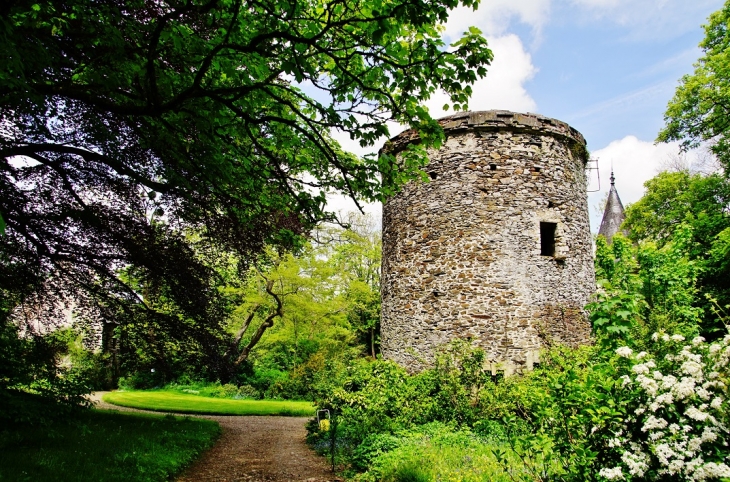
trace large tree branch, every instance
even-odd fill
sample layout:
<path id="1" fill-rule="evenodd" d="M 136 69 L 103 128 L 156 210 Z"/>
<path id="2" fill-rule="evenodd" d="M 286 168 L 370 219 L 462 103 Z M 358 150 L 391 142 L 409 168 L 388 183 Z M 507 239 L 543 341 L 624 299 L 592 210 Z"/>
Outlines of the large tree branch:
<path id="1" fill-rule="evenodd" d="M 248 344 L 244 347 L 234 363 L 235 368 L 239 366 L 246 361 L 251 351 L 260 340 L 267 329 L 273 326 L 275 318 L 283 316 L 283 303 L 281 299 L 281 296 L 273 291 L 273 287 L 274 281 L 267 278 L 259 271 L 257 270 L 259 274 L 265 281 L 265 289 L 268 294 L 273 297 L 276 302 L 276 308 L 271 312 L 257 329 Z"/>
<path id="2" fill-rule="evenodd" d="M 41 143 L 39 144 L 28 144 L 15 146 L 11 148 L 0 151 L 0 157 L 5 158 L 20 156 L 26 156 L 31 157 L 40 153 L 51 152 L 62 154 L 71 154 L 80 156 L 87 160 L 104 164 L 112 168 L 119 174 L 127 177 L 155 191 L 162 193 L 171 193 L 175 191 L 174 187 L 168 184 L 154 181 L 142 175 L 138 172 L 112 157 L 99 154 L 95 152 L 80 148 L 67 145 L 47 143 Z"/>

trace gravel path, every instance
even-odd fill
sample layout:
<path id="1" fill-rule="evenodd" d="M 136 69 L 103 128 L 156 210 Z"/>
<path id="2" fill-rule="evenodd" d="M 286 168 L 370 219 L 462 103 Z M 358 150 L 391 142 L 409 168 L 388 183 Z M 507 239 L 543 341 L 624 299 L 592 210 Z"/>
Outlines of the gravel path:
<path id="1" fill-rule="evenodd" d="M 266 416 L 200 416 L 219 423 L 223 432 L 221 437 L 214 447 L 207 452 L 192 466 L 183 473 L 177 480 L 181 482 L 215 481 L 220 482 L 248 481 L 275 482 L 333 482 L 342 480 L 333 475 L 324 458 L 316 455 L 305 443 L 306 432 L 305 428 L 306 418 Z M 109 404 L 101 400 L 102 392 L 97 392 L 91 397 L 97 408 L 124 411 L 147 412 L 143 410 L 132 409 Z"/>

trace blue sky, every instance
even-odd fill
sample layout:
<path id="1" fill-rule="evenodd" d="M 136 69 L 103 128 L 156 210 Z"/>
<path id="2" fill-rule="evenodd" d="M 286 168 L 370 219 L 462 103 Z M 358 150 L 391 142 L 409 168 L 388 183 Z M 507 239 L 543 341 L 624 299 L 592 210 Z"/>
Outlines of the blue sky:
<path id="1" fill-rule="evenodd" d="M 577 129 L 586 137 L 589 149 L 601 168 L 602 191 L 607 190 L 610 167 L 615 169 L 617 189 L 625 205 L 641 198 L 644 182 L 655 175 L 669 156 L 677 152 L 677 145 L 654 145 L 654 140 L 663 124 L 664 111 L 682 75 L 692 72 L 694 63 L 702 53 L 697 46 L 704 36 L 701 26 L 710 14 L 723 6 L 721 0 L 484 0 L 476 12 L 462 8 L 454 11 L 445 27 L 446 40 L 456 39 L 470 24 L 480 28 L 488 39 L 495 58 L 486 78 L 476 83 L 470 110 L 505 109 L 521 112 L 534 112 L 565 121 Z M 595 208 L 602 192 L 589 195 L 593 231 L 597 231 L 600 215 Z M 434 115 L 441 117 L 444 98 L 437 96 L 428 103 Z M 379 216 L 379 206 L 371 206 L 370 211 Z"/>

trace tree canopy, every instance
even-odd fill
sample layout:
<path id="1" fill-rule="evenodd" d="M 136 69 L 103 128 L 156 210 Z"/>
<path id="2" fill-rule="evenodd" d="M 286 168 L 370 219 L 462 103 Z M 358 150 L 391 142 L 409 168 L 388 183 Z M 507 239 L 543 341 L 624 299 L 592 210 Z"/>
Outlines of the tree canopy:
<path id="1" fill-rule="evenodd" d="M 426 147 L 440 142 L 442 132 L 421 103 L 439 88 L 447 93 L 455 109 L 465 107 L 473 81 L 485 75 L 492 55 L 479 31 L 472 29 L 450 47 L 442 42 L 439 26 L 456 5 L 476 6 L 475 0 L 379 0 L 357 1 L 233 0 L 9 0 L 0 7 L 0 166 L 0 213 L 6 230 L 0 241 L 0 287 L 6 312 L 19 302 L 39 295 L 68 296 L 79 304 L 89 301 L 101 316 L 109 319 L 144 305 L 144 297 L 118 273 L 132 264 L 152 292 L 163 288 L 186 316 L 221 319 L 221 308 L 212 282 L 217 251 L 232 250 L 245 262 L 270 243 L 289 246 L 321 220 L 334 217 L 325 209 L 325 193 L 334 189 L 360 200 L 380 200 L 420 173 Z M 331 135 L 336 130 L 369 147 L 387 137 L 389 120 L 417 129 L 423 140 L 396 163 L 389 155 L 361 158 L 344 151 Z"/>
<path id="2" fill-rule="evenodd" d="M 726 168 L 730 167 L 730 68 L 730 29 L 730 2 L 726 2 L 722 9 L 712 14 L 704 27 L 705 37 L 700 44 L 703 54 L 696 64 L 694 73 L 687 75 L 682 78 L 674 96 L 668 105 L 665 115 L 665 126 L 658 136 L 658 141 L 681 141 L 684 148 L 694 148 L 705 142 L 710 142 L 712 151 Z"/>
<path id="3" fill-rule="evenodd" d="M 702 175 L 681 171 L 677 172 L 663 172 L 645 183 L 646 191 L 642 198 L 628 207 L 626 211 L 627 216 L 623 226 L 628 232 L 631 240 L 644 246 L 639 254 L 639 262 L 645 270 L 656 264 L 652 259 L 657 257 L 646 253 L 666 251 L 681 245 L 682 256 L 688 257 L 686 262 L 674 261 L 666 265 L 673 281 L 659 286 L 664 296 L 672 296 L 680 291 L 671 283 L 679 284 L 687 261 L 695 265 L 693 273 L 700 294 L 710 296 L 722 305 L 730 303 L 730 288 L 727 255 L 730 250 L 730 218 L 727 208 L 730 204 L 730 182 L 720 174 Z M 702 328 L 705 333 L 714 332 L 722 333 L 723 326 L 712 312 L 712 308 L 702 296 L 694 296 L 693 306 L 704 308 L 705 318 Z M 654 243 L 659 250 L 646 248 L 645 243 Z M 644 275 L 645 280 L 651 279 L 649 275 Z"/>

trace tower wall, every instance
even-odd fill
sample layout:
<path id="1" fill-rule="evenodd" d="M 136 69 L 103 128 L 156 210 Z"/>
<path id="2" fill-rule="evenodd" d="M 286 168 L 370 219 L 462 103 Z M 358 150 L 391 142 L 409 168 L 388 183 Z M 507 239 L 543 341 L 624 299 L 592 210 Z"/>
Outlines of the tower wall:
<path id="1" fill-rule="evenodd" d="M 588 342 L 591 330 L 582 310 L 595 286 L 586 189 L 585 142 L 581 134 L 563 122 L 532 114 L 525 115 L 502 111 L 460 113 L 440 120 L 448 137 L 441 149 L 429 151 L 430 162 L 426 169 L 432 181 L 409 183 L 383 206 L 382 316 L 382 353 L 413 371 L 429 365 L 437 348 L 455 338 L 468 338 L 485 349 L 490 359 L 512 367 L 531 363 L 537 350 L 550 340 L 571 345 Z M 388 147 L 397 152 L 416 139 L 410 130 L 394 138 Z M 551 229 L 554 243 L 550 252 Z"/>

